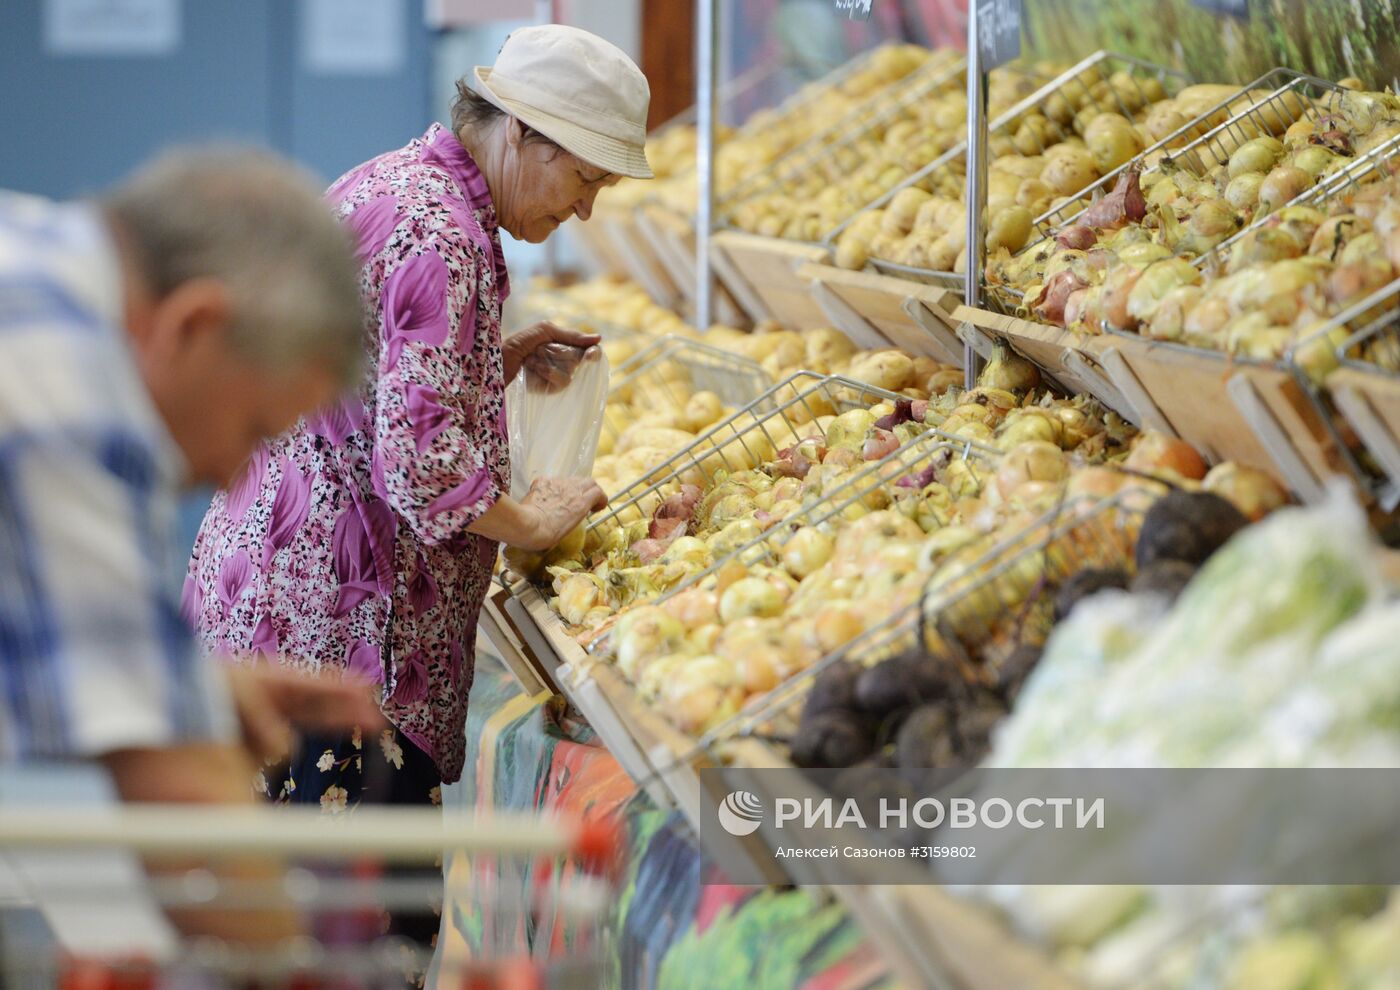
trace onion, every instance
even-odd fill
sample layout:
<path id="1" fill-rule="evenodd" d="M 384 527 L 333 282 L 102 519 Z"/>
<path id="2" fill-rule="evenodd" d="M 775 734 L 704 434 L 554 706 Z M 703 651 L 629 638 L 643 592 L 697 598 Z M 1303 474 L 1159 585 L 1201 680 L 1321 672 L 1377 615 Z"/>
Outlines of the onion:
<path id="1" fill-rule="evenodd" d="M 995 488 L 1003 499 L 1009 498 L 1012 492 L 1028 481 L 1059 482 L 1068 476 L 1068 465 L 1063 454 L 1055 444 L 1042 441 L 1031 441 L 1019 445 L 1006 453 L 995 475 Z"/>
<path id="2" fill-rule="evenodd" d="M 781 557 L 783 565 L 792 576 L 800 580 L 806 578 L 825 564 L 831 557 L 833 546 L 829 538 L 813 527 L 804 527 L 794 534 L 782 548 Z"/>
<path id="3" fill-rule="evenodd" d="M 1083 251 L 1087 250 L 1095 244 L 1098 238 L 1098 234 L 1092 227 L 1082 224 L 1076 224 L 1065 228 L 1056 235 L 1056 243 L 1061 247 Z"/>
<path id="4" fill-rule="evenodd" d="M 1258 204 L 1259 190 L 1265 177 L 1262 173 L 1250 171 L 1242 173 L 1232 178 L 1225 190 L 1225 200 L 1234 208 L 1241 211 L 1250 211 Z"/>
<path id="5" fill-rule="evenodd" d="M 771 617 L 780 615 L 785 599 L 776 585 L 760 577 L 746 577 L 730 585 L 722 594 L 719 601 L 719 612 L 721 621 L 727 624 L 741 618 L 756 617 Z"/>
<path id="6" fill-rule="evenodd" d="M 1112 192 L 1097 202 L 1086 211 L 1081 219 L 1083 225 L 1097 229 L 1116 229 L 1142 220 L 1146 214 L 1146 201 L 1141 191 L 1139 173 L 1134 169 L 1123 172 L 1119 178 Z"/>
<path id="7" fill-rule="evenodd" d="M 901 445 L 897 437 L 891 432 L 877 428 L 872 430 L 870 435 L 864 442 L 862 449 L 862 456 L 864 460 L 869 461 L 879 460 L 899 449 Z"/>
<path id="8" fill-rule="evenodd" d="M 1075 292 L 1087 287 L 1087 283 L 1072 271 L 1060 271 L 1047 281 L 1032 304 L 1032 310 L 1045 321 L 1064 326 L 1064 311 L 1069 297 Z"/>
<path id="9" fill-rule="evenodd" d="M 864 622 L 860 610 L 852 607 L 837 607 L 824 610 L 817 615 L 814 623 L 816 644 L 823 653 L 829 653 L 852 641 L 864 632 Z"/>
<path id="10" fill-rule="evenodd" d="M 1010 421 L 997 437 L 996 445 L 1000 450 L 1007 451 L 1028 442 L 1041 442 L 1058 444 L 1059 435 L 1055 424 L 1049 416 L 1031 414 L 1030 410 Z"/>
<path id="11" fill-rule="evenodd" d="M 1291 202 L 1312 186 L 1313 180 L 1311 175 L 1299 168 L 1285 165 L 1273 169 L 1266 177 L 1259 190 L 1259 205 L 1264 212 L 1272 212 Z"/>
<path id="12" fill-rule="evenodd" d="M 1244 173 L 1252 172 L 1261 173 L 1269 171 L 1275 164 L 1283 151 L 1283 145 L 1276 139 L 1269 137 L 1261 137 L 1245 142 L 1229 157 L 1228 174 L 1232 179 Z"/>
<path id="13" fill-rule="evenodd" d="M 1289 164 L 1309 174 L 1314 181 L 1332 166 L 1337 157 L 1333 152 L 1326 147 L 1318 145 L 1312 145 L 1298 151 L 1290 157 Z"/>
<path id="14" fill-rule="evenodd" d="M 779 672 L 771 657 L 762 653 L 750 653 L 739 658 L 734 666 L 740 683 L 748 694 L 758 694 L 766 692 L 777 686 L 781 679 Z"/>
<path id="15" fill-rule="evenodd" d="M 1133 329 L 1135 324 L 1128 312 L 1128 303 L 1131 292 L 1143 273 L 1140 269 L 1126 265 L 1110 271 L 1103 288 L 1103 318 L 1110 327 L 1123 330 Z"/>
<path id="16" fill-rule="evenodd" d="M 829 449 L 822 459 L 822 465 L 832 465 L 844 468 L 854 467 L 862 461 L 859 452 L 853 449 L 843 447 Z"/>
<path id="17" fill-rule="evenodd" d="M 1028 391 L 1040 384 L 1040 374 L 1035 365 L 1011 351 L 1004 341 L 998 339 L 994 344 L 991 359 L 983 370 L 978 379 L 978 386 L 993 389 L 999 389 L 1014 393 Z"/>
<path id="18" fill-rule="evenodd" d="M 1202 277 L 1200 271 L 1191 263 L 1179 258 L 1173 258 L 1154 263 L 1144 270 L 1140 278 L 1135 281 L 1126 304 L 1127 314 L 1133 325 L 1151 320 L 1161 300 L 1169 291 L 1180 286 L 1198 283 Z"/>
<path id="19" fill-rule="evenodd" d="M 1087 307 L 1089 296 L 1089 289 L 1078 289 L 1070 294 L 1065 303 L 1062 319 L 1063 325 L 1068 328 L 1074 327 L 1082 321 Z"/>
<path id="20" fill-rule="evenodd" d="M 718 621 L 718 597 L 714 591 L 700 588 L 690 588 L 676 594 L 660 604 L 660 608 L 677 621 L 687 630 L 691 631 Z"/>
<path id="21" fill-rule="evenodd" d="M 1232 502 L 1250 521 L 1257 521 L 1288 502 L 1287 492 L 1267 473 L 1255 468 L 1233 462 L 1225 462 L 1211 469 L 1205 477 L 1203 486 L 1206 491 L 1222 496 Z"/>
<path id="22" fill-rule="evenodd" d="M 1335 260 L 1351 238 L 1370 231 L 1372 226 L 1370 222 L 1354 214 L 1343 214 L 1327 218 L 1317 229 L 1308 247 L 1308 253 Z"/>
<path id="23" fill-rule="evenodd" d="M 1184 337 L 1187 314 L 1201 301 L 1204 291 L 1199 285 L 1182 285 L 1172 289 L 1162 297 L 1147 326 L 1139 329 L 1143 336 L 1161 340 L 1180 340 Z"/>
<path id="24" fill-rule="evenodd" d="M 1200 455 L 1190 444 L 1157 431 L 1147 430 L 1141 433 L 1125 461 L 1127 467 L 1150 473 L 1168 470 L 1184 478 L 1200 480 L 1206 475 L 1207 467 Z"/>
<path id="25" fill-rule="evenodd" d="M 640 665 L 645 661 L 674 651 L 684 643 L 685 629 L 678 621 L 657 606 L 640 606 L 622 615 L 613 630 L 613 642 L 616 648 L 617 664 L 622 673 L 632 680 L 640 673 Z"/>
<path id="26" fill-rule="evenodd" d="M 1128 477 L 1120 471 L 1104 466 L 1091 466 L 1074 471 L 1069 479 L 1066 489 L 1067 499 L 1083 496 L 1106 498 L 1113 496 L 1124 486 Z"/>

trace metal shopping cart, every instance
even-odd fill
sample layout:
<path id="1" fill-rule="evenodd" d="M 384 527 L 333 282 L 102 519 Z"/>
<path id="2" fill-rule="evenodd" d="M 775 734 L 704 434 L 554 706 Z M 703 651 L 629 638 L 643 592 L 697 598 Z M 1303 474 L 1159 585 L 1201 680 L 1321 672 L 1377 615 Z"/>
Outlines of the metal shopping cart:
<path id="1" fill-rule="evenodd" d="M 364 990 L 410 986 L 416 979 L 447 990 L 593 990 L 605 984 L 611 880 L 619 847 L 612 822 L 582 822 L 519 814 L 477 817 L 432 809 L 365 808 L 336 816 L 301 808 L 149 806 L 113 804 L 89 772 L 64 769 L 43 784 L 38 799 L 14 801 L 16 772 L 0 772 L 0 985 L 7 990 L 135 990 L 257 988 Z M 485 909 L 512 921 L 494 927 L 512 931 L 520 918 L 533 936 L 528 945 L 468 944 L 449 923 L 435 949 L 384 935 L 366 923 L 384 910 L 425 909 L 436 901 L 449 919 Z M 271 916 L 301 919 L 301 932 L 239 939 L 183 935 L 172 917 L 188 932 L 209 919 L 266 919 Z M 533 882 L 523 887 L 467 879 L 471 871 L 449 869 L 446 884 L 433 863 L 459 856 L 530 865 Z M 559 953 L 560 931 L 568 928 L 567 954 Z M 17 772 L 35 780 L 36 770 Z"/>

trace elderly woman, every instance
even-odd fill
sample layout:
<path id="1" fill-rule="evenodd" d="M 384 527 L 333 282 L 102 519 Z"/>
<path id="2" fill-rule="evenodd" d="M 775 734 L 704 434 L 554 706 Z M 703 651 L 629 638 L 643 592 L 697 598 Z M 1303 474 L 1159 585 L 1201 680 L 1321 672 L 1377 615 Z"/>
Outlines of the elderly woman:
<path id="1" fill-rule="evenodd" d="M 200 528 L 186 585 L 186 607 L 209 649 L 321 670 L 332 668 L 380 686 L 381 707 L 394 728 L 369 741 L 353 737 L 316 740 L 281 779 L 264 780 L 271 798 L 316 803 L 333 812 L 359 802 L 438 803 L 440 782 L 458 780 L 464 763 L 464 729 L 478 615 L 500 543 L 536 550 L 552 547 L 606 498 L 588 478 L 539 479 L 520 502 L 511 499 L 505 385 L 550 349 L 587 347 L 598 339 L 542 323 L 502 340 L 501 307 L 509 289 L 498 230 L 538 243 L 573 215 L 587 221 L 597 192 L 623 176 L 651 177 L 643 148 L 650 89 L 640 71 L 619 49 L 581 30 L 552 25 L 518 30 L 506 41 L 493 68 L 476 68 L 477 93 L 460 81 L 450 129 L 436 124 L 408 145 L 367 162 L 333 184 L 327 199 L 357 240 L 367 321 L 368 372 L 359 393 L 257 450 L 241 480 L 215 498 Z"/>

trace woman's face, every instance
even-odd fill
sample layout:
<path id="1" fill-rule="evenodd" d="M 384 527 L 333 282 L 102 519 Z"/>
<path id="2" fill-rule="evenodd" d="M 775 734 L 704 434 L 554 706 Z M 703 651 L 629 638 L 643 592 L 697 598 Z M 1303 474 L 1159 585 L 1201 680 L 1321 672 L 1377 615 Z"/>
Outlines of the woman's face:
<path id="1" fill-rule="evenodd" d="M 621 177 L 588 164 L 554 144 L 543 141 L 525 141 L 517 129 L 512 144 L 513 173 L 509 182 L 512 194 L 501 212 L 501 223 L 513 237 L 532 243 L 540 243 L 563 223 L 575 215 L 585 221 L 590 217 L 595 197 L 601 189 L 616 183 Z M 518 127 L 518 122 L 511 121 L 512 128 Z"/>

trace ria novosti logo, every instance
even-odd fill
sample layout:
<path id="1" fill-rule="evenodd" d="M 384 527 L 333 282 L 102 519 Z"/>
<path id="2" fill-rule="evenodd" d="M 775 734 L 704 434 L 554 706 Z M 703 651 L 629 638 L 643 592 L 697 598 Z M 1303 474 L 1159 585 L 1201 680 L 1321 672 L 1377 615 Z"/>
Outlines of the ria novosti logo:
<path id="1" fill-rule="evenodd" d="M 722 827 L 732 835 L 740 837 L 750 835 L 762 825 L 763 805 L 757 797 L 748 791 L 741 790 L 730 793 L 720 804 L 717 809 L 717 816 Z"/>

